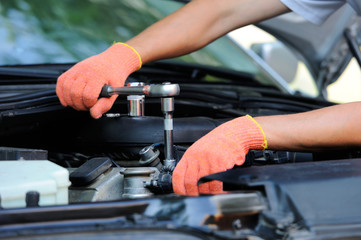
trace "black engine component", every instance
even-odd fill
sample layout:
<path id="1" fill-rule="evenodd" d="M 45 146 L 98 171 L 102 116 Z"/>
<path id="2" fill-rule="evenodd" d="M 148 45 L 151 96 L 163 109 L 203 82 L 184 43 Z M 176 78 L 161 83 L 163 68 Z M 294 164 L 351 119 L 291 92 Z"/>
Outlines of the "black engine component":
<path id="1" fill-rule="evenodd" d="M 77 141 L 80 143 L 91 144 L 103 143 L 108 145 L 111 144 L 152 144 L 158 142 L 163 142 L 164 134 L 163 136 L 164 123 L 162 117 L 146 116 L 142 117 L 128 117 L 106 118 L 90 121 L 87 124 L 83 125 L 79 132 Z M 217 120 L 205 117 L 191 117 L 187 118 L 174 118 L 174 129 L 173 131 L 175 143 L 183 143 L 188 144 L 192 143 L 222 123 L 227 120 Z M 92 128 L 92 132 L 88 130 Z"/>
<path id="2" fill-rule="evenodd" d="M 163 166 L 160 171 L 159 174 L 156 179 L 151 180 L 146 186 L 148 188 L 154 193 L 161 194 L 173 193 L 172 180 L 172 175 L 174 168 L 174 166 Z"/>
<path id="3" fill-rule="evenodd" d="M 72 185 L 79 186 L 83 186 L 88 184 L 92 182 L 99 176 L 106 171 L 112 166 L 112 160 L 109 158 L 103 157 L 99 157 L 97 158 L 93 158 L 87 161 L 73 172 L 69 176 L 71 183 L 72 181 Z"/>

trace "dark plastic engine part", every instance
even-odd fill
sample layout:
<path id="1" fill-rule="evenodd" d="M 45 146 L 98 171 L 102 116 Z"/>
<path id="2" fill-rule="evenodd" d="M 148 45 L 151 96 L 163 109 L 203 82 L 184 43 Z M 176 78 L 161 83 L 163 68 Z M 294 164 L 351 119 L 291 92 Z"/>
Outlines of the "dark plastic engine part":
<path id="1" fill-rule="evenodd" d="M 95 144 L 100 144 L 108 146 L 112 144 L 151 144 L 164 141 L 164 119 L 160 117 L 147 116 L 143 117 L 129 117 L 112 118 L 106 118 L 106 117 L 91 121 L 83 125 L 77 134 L 77 142 L 88 147 Z M 228 120 L 225 119 L 219 120 L 203 117 L 191 117 L 189 118 L 174 118 L 173 135 L 174 139 L 174 143 L 192 143 L 219 125 Z M 92 132 L 88 130 L 92 128 Z"/>
<path id="2" fill-rule="evenodd" d="M 100 157 L 96 158 L 93 158 L 89 160 L 73 172 L 70 175 L 70 180 L 73 186 L 83 186 L 89 184 L 106 171 L 112 166 L 112 161 L 110 158 L 104 157 Z"/>
<path id="3" fill-rule="evenodd" d="M 26 207 L 37 207 L 39 206 L 40 194 L 39 192 L 35 191 L 30 191 L 26 193 Z"/>
<path id="4" fill-rule="evenodd" d="M 174 167 L 172 166 L 167 166 L 169 167 L 165 167 L 161 170 L 159 175 L 158 176 L 158 186 L 160 189 L 162 193 L 171 193 L 173 192 L 172 183 L 172 173 L 174 169 Z"/>
<path id="5" fill-rule="evenodd" d="M 47 160 L 48 158 L 48 153 L 46 150 L 32 149 L 18 148 L 4 147 L 0 147 L 0 160 Z"/>
<path id="6" fill-rule="evenodd" d="M 249 165 L 258 164 L 271 164 L 284 163 L 291 162 L 290 159 L 289 154 L 288 152 L 267 150 L 263 151 L 254 150 L 249 152 L 246 157 L 248 162 L 249 161 L 253 162 Z"/>
<path id="7" fill-rule="evenodd" d="M 313 161 L 313 155 L 312 153 L 300 152 L 292 152 L 280 151 L 266 150 L 262 151 L 258 150 L 251 150 L 246 156 L 246 162 L 242 165 L 245 166 L 259 165 L 274 164 L 294 163 L 299 162 L 309 162 Z"/>
<path id="8" fill-rule="evenodd" d="M 175 166 L 164 166 L 160 171 L 160 172 L 157 178 L 145 183 L 145 186 L 151 190 L 153 192 L 159 194 L 164 194 L 171 193 L 173 192 L 172 183 L 172 174 L 174 170 Z"/>

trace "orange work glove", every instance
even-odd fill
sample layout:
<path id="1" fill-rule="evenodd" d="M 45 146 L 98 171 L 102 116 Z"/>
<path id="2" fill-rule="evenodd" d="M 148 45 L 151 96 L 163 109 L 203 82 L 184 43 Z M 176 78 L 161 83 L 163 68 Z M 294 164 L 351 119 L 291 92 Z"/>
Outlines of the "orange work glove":
<path id="1" fill-rule="evenodd" d="M 242 165 L 245 160 L 245 156 L 250 149 L 254 149 L 263 150 L 267 148 L 267 142 L 263 130 L 255 120 L 250 115 L 237 118 L 219 126 L 207 134 L 190 146 L 174 170 L 172 179 L 174 192 L 179 194 L 196 196 L 200 193 L 209 193 L 216 194 L 223 193 L 222 183 L 218 181 L 214 181 L 197 186 L 198 180 L 202 177 L 211 174 L 224 171 L 231 168 L 235 165 Z"/>
<path id="2" fill-rule="evenodd" d="M 116 43 L 100 54 L 90 57 L 78 63 L 59 77 L 56 88 L 56 92 L 62 105 L 65 106 L 70 106 L 78 110 L 89 110 L 93 118 L 100 118 L 102 114 L 108 111 L 112 106 L 118 95 L 114 95 L 111 97 L 98 99 L 102 88 L 105 85 L 111 85 L 114 87 L 123 87 L 125 81 L 129 74 L 139 69 L 142 65 L 140 56 L 135 49 L 124 43 Z"/>

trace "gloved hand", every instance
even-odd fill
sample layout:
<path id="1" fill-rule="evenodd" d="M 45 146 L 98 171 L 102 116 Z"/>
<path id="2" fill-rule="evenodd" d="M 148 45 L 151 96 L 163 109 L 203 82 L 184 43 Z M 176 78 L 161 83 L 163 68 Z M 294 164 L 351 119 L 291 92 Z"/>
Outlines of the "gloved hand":
<path id="1" fill-rule="evenodd" d="M 70 106 L 78 110 L 90 110 L 92 117 L 97 118 L 101 117 L 103 113 L 107 112 L 112 106 L 117 97 L 116 94 L 109 98 L 104 98 L 98 99 L 100 93 L 103 86 L 107 84 L 116 87 L 123 87 L 125 81 L 129 74 L 137 70 L 141 67 L 141 58 L 135 49 L 124 43 L 116 43 L 100 54 L 90 57 L 78 63 L 59 77 L 56 88 L 56 92 L 62 105 L 65 106 Z"/>
<path id="2" fill-rule="evenodd" d="M 263 150 L 267 148 L 267 142 L 263 130 L 255 120 L 250 115 L 237 118 L 219 126 L 194 143 L 186 152 L 174 170 L 172 179 L 174 192 L 179 194 L 196 196 L 200 193 L 207 193 L 218 194 L 223 192 L 222 183 L 218 181 L 214 181 L 197 186 L 198 180 L 202 177 L 211 174 L 224 171 L 231 168 L 235 165 L 242 165 L 245 160 L 245 156 L 250 149 L 257 150 Z"/>

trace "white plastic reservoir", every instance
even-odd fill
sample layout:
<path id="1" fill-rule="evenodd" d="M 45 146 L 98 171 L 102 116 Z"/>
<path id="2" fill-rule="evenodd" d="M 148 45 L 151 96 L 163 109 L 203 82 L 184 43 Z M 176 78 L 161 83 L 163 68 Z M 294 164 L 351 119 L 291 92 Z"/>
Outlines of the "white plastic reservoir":
<path id="1" fill-rule="evenodd" d="M 68 204 L 68 188 L 70 185 L 68 170 L 47 160 L 32 160 L 28 161 L 0 161 L 0 187 L 1 207 L 6 208 L 17 208 L 26 206 L 25 197 L 26 199 L 26 193 L 30 191 L 37 191 L 40 195 L 39 204 L 40 206 L 53 205 L 59 205 Z"/>

